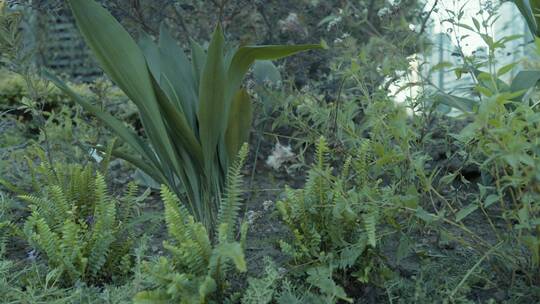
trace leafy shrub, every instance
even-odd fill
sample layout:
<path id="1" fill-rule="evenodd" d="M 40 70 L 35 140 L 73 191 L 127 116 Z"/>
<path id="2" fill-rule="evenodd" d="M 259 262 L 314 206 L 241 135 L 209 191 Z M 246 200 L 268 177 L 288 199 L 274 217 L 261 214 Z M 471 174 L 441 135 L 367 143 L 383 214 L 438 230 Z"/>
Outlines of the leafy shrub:
<path id="1" fill-rule="evenodd" d="M 329 166 L 327 156 L 330 150 L 322 137 L 317 145 L 315 165 L 308 172 L 307 182 L 304 188 L 295 190 L 287 188 L 285 192 L 286 197 L 276 204 L 284 222 L 292 233 L 292 241 L 288 243 L 282 240 L 281 245 L 283 251 L 292 257 L 292 263 L 305 270 L 308 276 L 307 281 L 318 288 L 331 299 L 347 299 L 344 289 L 334 282 L 334 278 L 339 278 L 339 284 L 348 287 L 350 277 L 357 281 L 366 283 L 370 281 L 377 265 L 375 255 L 378 242 L 377 225 L 382 215 L 381 208 L 392 193 L 392 189 L 379 186 L 380 181 L 371 181 L 369 172 L 372 161 L 369 140 L 364 142 L 354 158 L 348 157 L 339 175 L 334 173 L 334 169 Z M 385 212 L 389 212 L 392 208 L 385 207 Z"/>
<path id="2" fill-rule="evenodd" d="M 248 152 L 248 146 L 244 145 L 239 152 L 238 158 L 229 171 L 227 182 L 226 192 L 220 206 L 218 220 L 219 226 L 215 243 L 202 223 L 196 222 L 179 200 L 166 186 L 162 186 L 161 193 L 165 206 L 165 219 L 170 240 L 164 241 L 163 245 L 171 254 L 171 258 L 161 257 L 156 262 L 149 265 L 149 276 L 155 289 L 139 293 L 135 298 L 135 303 L 161 302 L 190 303 L 221 303 L 225 299 L 227 286 L 226 277 L 230 269 L 230 262 L 239 272 L 245 272 L 247 267 L 244 257 L 245 240 L 247 231 L 247 223 L 242 224 L 239 232 L 241 241 L 235 241 L 237 233 L 237 218 L 240 205 L 241 169 Z"/>
<path id="3" fill-rule="evenodd" d="M 540 227 L 540 207 L 537 202 L 540 198 L 540 190 L 538 183 L 537 169 L 540 165 L 540 157 L 534 138 L 540 137 L 540 114 L 527 104 L 511 102 L 505 94 L 498 94 L 485 99 L 480 106 L 474 121 L 465 128 L 460 134 L 460 140 L 465 144 L 476 141 L 472 156 L 471 162 L 479 163 L 484 176 L 483 182 L 479 183 L 480 192 L 478 200 L 464 207 L 462 213 L 466 211 L 468 215 L 477 210 L 482 210 L 489 221 L 497 221 L 492 217 L 501 216 L 506 225 L 497 226 L 491 225 L 494 234 L 499 241 L 505 241 L 514 248 L 505 254 L 513 263 L 504 262 L 513 271 L 519 269 L 530 275 L 529 280 L 540 284 L 540 278 L 537 274 L 540 266 L 540 241 L 538 234 Z M 522 245 L 528 249 L 526 253 L 519 249 Z M 513 104 L 509 109 L 508 104 Z"/>
<path id="4" fill-rule="evenodd" d="M 66 284 L 81 281 L 94 284 L 108 282 L 114 277 L 129 274 L 132 261 L 132 249 L 135 233 L 128 224 L 135 215 L 135 202 L 140 199 L 136 196 L 137 188 L 134 184 L 130 185 L 126 195 L 120 199 L 115 199 L 109 195 L 104 177 L 101 173 L 95 171 L 91 165 L 84 166 L 76 165 L 60 165 L 52 166 L 44 162 L 39 170 L 43 174 L 36 185 L 43 190 L 35 194 L 22 196 L 28 202 L 31 213 L 24 225 L 24 233 L 31 246 L 44 256 L 50 268 L 58 271 Z"/>

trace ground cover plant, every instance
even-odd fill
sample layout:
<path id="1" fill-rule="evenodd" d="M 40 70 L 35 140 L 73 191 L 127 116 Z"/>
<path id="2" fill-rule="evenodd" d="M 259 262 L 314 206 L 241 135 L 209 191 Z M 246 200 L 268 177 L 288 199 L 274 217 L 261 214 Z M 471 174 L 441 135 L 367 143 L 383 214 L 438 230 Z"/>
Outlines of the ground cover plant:
<path id="1" fill-rule="evenodd" d="M 0 303 L 540 303 L 539 113 L 540 45 L 537 1 L 388 1 L 182 1 L 79 0 L 30 2 L 0 0 Z M 73 48 L 50 46 L 57 34 Z"/>

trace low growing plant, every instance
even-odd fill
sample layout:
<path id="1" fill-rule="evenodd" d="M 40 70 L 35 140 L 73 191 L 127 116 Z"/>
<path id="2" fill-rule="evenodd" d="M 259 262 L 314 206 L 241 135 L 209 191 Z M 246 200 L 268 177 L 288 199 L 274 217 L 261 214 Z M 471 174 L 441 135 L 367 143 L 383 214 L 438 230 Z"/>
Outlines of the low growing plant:
<path id="1" fill-rule="evenodd" d="M 28 242 L 46 261 L 50 268 L 58 272 L 64 283 L 71 284 L 80 281 L 95 284 L 109 281 L 114 277 L 128 274 L 132 265 L 132 252 L 135 235 L 129 224 L 135 216 L 136 208 L 135 203 L 142 198 L 136 196 L 137 190 L 134 184 L 130 185 L 126 196 L 117 200 L 109 194 L 103 175 L 93 169 L 92 165 L 83 166 L 77 165 L 59 165 L 53 166 L 44 162 L 40 167 L 42 176 L 36 178 L 41 191 L 34 194 L 21 196 L 24 200 L 28 201 L 31 214 L 25 221 L 23 231 Z"/>
<path id="2" fill-rule="evenodd" d="M 355 282 L 366 283 L 372 279 L 377 264 L 375 252 L 378 242 L 377 225 L 383 215 L 382 207 L 387 200 L 387 196 L 392 194 L 392 189 L 380 187 L 380 181 L 371 181 L 369 172 L 373 154 L 368 140 L 364 141 L 354 157 L 348 157 L 339 175 L 328 163 L 329 149 L 323 137 L 317 145 L 315 163 L 309 171 L 305 188 L 294 190 L 287 187 L 285 198 L 276 204 L 282 219 L 292 233 L 292 242 L 281 241 L 281 246 L 283 251 L 292 257 L 292 263 L 307 273 L 307 282 L 316 287 L 332 302 L 338 299 L 350 301 L 342 287 L 348 287 Z M 384 208 L 384 212 L 388 212 L 393 208 Z"/>

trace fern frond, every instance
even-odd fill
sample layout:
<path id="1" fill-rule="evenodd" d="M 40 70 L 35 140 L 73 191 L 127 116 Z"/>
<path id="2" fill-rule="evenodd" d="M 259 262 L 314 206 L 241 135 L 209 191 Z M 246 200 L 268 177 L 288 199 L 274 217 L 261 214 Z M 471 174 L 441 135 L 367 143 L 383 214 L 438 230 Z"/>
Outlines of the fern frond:
<path id="1" fill-rule="evenodd" d="M 271 302 L 274 294 L 276 290 L 277 281 L 279 280 L 280 276 L 273 262 L 269 258 L 265 258 L 264 262 L 265 264 L 264 277 L 260 278 L 248 278 L 248 287 L 245 292 L 241 300 L 241 304 L 267 304 Z"/>
<path id="2" fill-rule="evenodd" d="M 215 248 L 208 267 L 210 275 L 214 277 L 219 277 L 218 272 L 223 271 L 220 269 L 224 266 L 221 264 L 227 261 L 232 261 L 238 271 L 243 272 L 247 271 L 247 267 L 243 251 L 240 244 L 237 242 L 232 243 L 220 244 Z"/>
<path id="3" fill-rule="evenodd" d="M 104 156 L 100 163 L 100 171 L 103 176 L 107 176 L 108 168 L 110 164 L 111 159 L 116 140 L 114 137 L 108 145 Z"/>
<path id="4" fill-rule="evenodd" d="M 166 291 L 164 290 L 153 290 L 149 291 L 144 291 L 137 293 L 133 300 L 135 304 L 166 304 L 170 303 L 170 297 Z"/>
<path id="5" fill-rule="evenodd" d="M 84 272 L 86 264 L 85 266 L 82 262 L 82 253 L 81 251 L 82 247 L 79 239 L 80 227 L 72 221 L 68 220 L 63 224 L 62 230 L 62 237 L 60 243 L 60 249 L 62 253 L 62 262 L 64 266 L 69 273 L 72 278 L 79 278 Z"/>
<path id="6" fill-rule="evenodd" d="M 352 161 L 352 156 L 348 156 L 344 163 L 343 168 L 341 174 L 341 179 L 342 181 L 346 181 L 348 179 L 350 171 L 350 169 Z"/>
<path id="7" fill-rule="evenodd" d="M 370 157 L 371 143 L 369 139 L 364 139 L 361 144 L 358 150 L 358 154 L 354 162 L 354 167 L 356 175 L 356 182 L 359 186 L 363 186 L 369 182 L 368 173 L 368 169 L 370 165 Z"/>
<path id="8" fill-rule="evenodd" d="M 95 180 L 96 188 L 96 202 L 95 211 L 91 220 L 93 223 L 91 238 L 88 248 L 88 263 L 91 276 L 95 277 L 105 263 L 109 254 L 110 246 L 115 239 L 114 234 L 115 229 L 114 224 L 116 220 L 116 207 L 114 202 L 109 200 L 105 192 L 106 187 L 103 176 L 98 173 Z"/>
<path id="9" fill-rule="evenodd" d="M 321 136 L 319 139 L 318 143 L 317 143 L 315 156 L 317 161 L 317 168 L 322 171 L 325 167 L 327 163 L 328 155 L 327 156 L 329 149 L 325 138 Z"/>
<path id="10" fill-rule="evenodd" d="M 71 210 L 68 200 L 64 193 L 64 192 L 61 187 L 57 185 L 54 185 L 48 188 L 51 199 L 54 203 L 54 209 L 56 210 L 50 210 L 55 213 L 57 218 L 63 219 L 68 217 L 68 215 Z"/>
<path id="11" fill-rule="evenodd" d="M 248 145 L 244 144 L 239 151 L 236 159 L 233 165 L 229 169 L 226 181 L 226 186 L 224 195 L 220 205 L 218 216 L 218 227 L 225 224 L 228 229 L 224 232 L 226 235 L 226 240 L 231 243 L 233 240 L 236 224 L 236 222 L 240 208 L 242 180 L 241 170 L 243 166 L 248 153 Z"/>
<path id="12" fill-rule="evenodd" d="M 167 226 L 168 232 L 174 238 L 176 242 L 181 243 L 187 239 L 191 239 L 191 236 L 187 227 L 186 228 L 186 224 L 189 220 L 190 216 L 187 210 L 181 205 L 180 201 L 176 195 L 168 189 L 168 187 L 162 184 L 161 191 L 161 197 L 164 203 L 165 209 L 165 221 Z"/>
<path id="13" fill-rule="evenodd" d="M 29 221 L 31 228 L 27 230 L 31 233 L 30 237 L 37 245 L 41 251 L 45 253 L 51 264 L 58 266 L 62 264 L 62 259 L 61 244 L 60 239 L 58 235 L 52 231 L 43 218 L 40 217 L 38 213 L 34 213 L 30 218 Z"/>
<path id="14" fill-rule="evenodd" d="M 376 227 L 378 215 L 378 213 L 375 208 L 373 210 L 369 212 L 362 215 L 363 222 L 364 224 L 364 228 L 367 234 L 367 236 L 368 242 L 371 247 L 376 247 L 376 238 L 377 240 L 376 233 Z"/>

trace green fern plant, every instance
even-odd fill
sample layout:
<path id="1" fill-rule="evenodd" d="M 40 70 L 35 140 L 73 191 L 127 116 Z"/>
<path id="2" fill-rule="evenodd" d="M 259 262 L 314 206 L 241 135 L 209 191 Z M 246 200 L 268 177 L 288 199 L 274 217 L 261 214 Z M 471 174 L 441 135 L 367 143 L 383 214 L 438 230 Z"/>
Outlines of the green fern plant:
<path id="1" fill-rule="evenodd" d="M 130 263 L 134 236 L 120 224 L 129 222 L 134 215 L 133 197 L 127 197 L 131 200 L 122 199 L 120 204 L 118 200 L 109 195 L 104 177 L 90 165 L 85 166 L 60 164 L 52 166 L 44 161 L 36 171 L 41 173 L 36 178 L 42 186 L 42 191 L 31 195 L 24 195 L 20 197 L 28 202 L 31 214 L 25 221 L 23 231 L 27 240 L 46 260 L 49 267 L 58 271 L 66 284 L 80 281 L 95 284 L 111 280 L 113 276 L 125 275 L 130 268 L 125 263 Z M 130 193 L 136 192 L 135 185 L 130 185 Z M 119 210 L 124 210 L 119 215 Z"/>
<path id="2" fill-rule="evenodd" d="M 228 173 L 226 190 L 220 204 L 218 222 L 219 226 L 214 242 L 209 232 L 202 223 L 196 221 L 182 204 L 176 195 L 166 186 L 162 186 L 161 194 L 165 207 L 165 219 L 168 230 L 169 240 L 163 242 L 171 257 L 160 257 L 156 263 L 147 264 L 150 276 L 155 288 L 138 294 L 135 298 L 135 303 L 222 303 L 226 296 L 227 284 L 226 278 L 232 264 L 237 271 L 246 272 L 246 263 L 244 257 L 244 246 L 247 230 L 247 224 L 243 223 L 238 230 L 237 222 L 240 205 L 241 170 L 248 152 L 248 147 L 245 143 L 240 150 L 237 158 Z M 237 234 L 240 234 L 240 241 L 235 240 Z"/>
<path id="3" fill-rule="evenodd" d="M 281 277 L 275 265 L 271 259 L 265 256 L 264 262 L 265 266 L 264 271 L 264 276 L 260 278 L 248 278 L 248 287 L 243 294 L 241 301 L 242 304 L 266 304 L 271 302 L 277 293 L 276 291 L 278 286 L 279 281 Z"/>
<path id="4" fill-rule="evenodd" d="M 345 293 L 339 286 L 330 287 L 334 271 L 348 274 L 363 282 L 368 281 L 371 260 L 373 249 L 377 247 L 377 225 L 380 216 L 378 210 L 386 194 L 378 184 L 379 182 L 370 180 L 369 173 L 371 154 L 368 143 L 362 145 L 355 158 L 349 157 L 346 161 L 341 173 L 336 175 L 328 163 L 329 149 L 324 138 L 320 138 L 316 149 L 315 162 L 309 171 L 307 181 L 304 188 L 295 190 L 286 187 L 285 198 L 277 203 L 277 207 L 283 221 L 293 234 L 290 242 L 281 241 L 282 250 L 292 257 L 292 263 L 299 266 L 308 265 L 300 268 L 305 270 L 313 283 L 324 293 L 330 292 L 336 298 L 347 300 Z"/>

